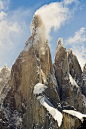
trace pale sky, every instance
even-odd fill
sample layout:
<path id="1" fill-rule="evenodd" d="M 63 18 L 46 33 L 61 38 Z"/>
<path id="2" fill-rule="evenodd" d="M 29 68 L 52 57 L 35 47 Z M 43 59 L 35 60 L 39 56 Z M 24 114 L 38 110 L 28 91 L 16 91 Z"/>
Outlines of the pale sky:
<path id="1" fill-rule="evenodd" d="M 63 43 L 67 50 L 72 47 L 74 53 L 75 53 L 79 60 L 79 62 L 82 68 L 86 62 L 86 0 L 42 0 L 44 1 L 36 0 L 30 0 L 32 1 L 26 0 L 0 0 L 0 68 L 2 68 L 6 62 L 9 68 L 11 68 L 16 59 L 23 48 L 26 41 L 29 37 L 31 35 L 30 28 L 31 23 L 34 13 L 39 13 L 41 16 L 45 25 L 46 29 L 47 36 L 49 40 L 50 47 L 52 58 L 53 62 L 54 60 L 55 51 L 57 46 L 57 41 L 59 37 L 63 38 Z"/>

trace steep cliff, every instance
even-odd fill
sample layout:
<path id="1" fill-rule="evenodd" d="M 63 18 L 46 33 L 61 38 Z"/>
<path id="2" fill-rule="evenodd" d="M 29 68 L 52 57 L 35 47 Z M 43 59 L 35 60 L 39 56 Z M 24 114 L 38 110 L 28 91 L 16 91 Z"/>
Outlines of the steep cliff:
<path id="1" fill-rule="evenodd" d="M 69 91 L 70 93 L 68 86 L 66 86 L 70 84 L 68 84 L 69 82 L 68 78 L 69 80 L 69 67 L 68 62 L 67 53 L 66 49 L 63 44 L 63 41 L 60 37 L 57 42 L 57 46 L 55 55 L 54 60 L 54 65 L 53 65 L 55 69 L 55 74 L 57 81 L 57 82 L 59 86 L 59 95 L 61 100 L 62 100 L 66 99 L 68 96 L 69 98 Z M 65 98 L 65 94 L 66 96 L 66 98 Z"/>
<path id="2" fill-rule="evenodd" d="M 32 22 L 31 28 L 32 36 L 26 41 L 25 46 L 13 65 L 11 71 L 11 76 L 9 82 L 9 84 L 11 88 L 6 97 L 4 101 L 4 107 L 7 108 L 12 108 L 13 112 L 16 110 L 19 112 L 23 120 L 22 123 L 23 128 L 27 128 L 25 129 L 36 127 L 38 123 L 38 127 L 46 127 L 47 125 L 47 129 L 50 125 L 49 118 L 49 116 L 46 116 L 47 112 L 46 111 L 40 104 L 33 93 L 34 87 L 38 82 L 45 84 L 48 88 L 46 89 L 44 94 L 55 107 L 57 107 L 57 103 L 61 102 L 60 101 L 56 88 L 58 87 L 56 82 L 54 85 L 52 78 L 54 78 L 53 71 L 51 56 L 49 46 L 48 41 L 46 38 L 44 24 L 43 24 L 40 16 L 38 15 L 34 15 Z M 16 126 L 14 122 L 12 126 Z M 42 120 L 42 118 L 44 120 L 44 124 Z"/>
<path id="3" fill-rule="evenodd" d="M 10 77 L 11 70 L 7 68 L 7 67 L 6 63 L 2 69 L 1 68 L 0 75 L 0 128 L 3 129 L 8 129 L 8 125 L 9 125 L 8 121 L 5 116 L 3 110 L 2 111 L 3 102 L 7 94 L 10 89 L 8 82 L 8 81 Z"/>
<path id="4" fill-rule="evenodd" d="M 81 88 L 78 86 L 78 82 L 80 85 L 82 71 L 81 70 L 80 66 L 76 57 L 73 53 L 72 50 L 69 50 L 67 53 L 66 49 L 63 44 L 63 41 L 60 37 L 57 42 L 57 46 L 54 60 L 54 64 L 53 65 L 55 69 L 55 75 L 57 80 L 59 91 L 59 95 L 62 102 L 63 102 L 63 101 L 68 103 L 69 105 L 74 106 L 75 109 L 79 111 L 84 113 L 86 111 L 86 107 L 83 96 L 81 92 Z"/>
<path id="5" fill-rule="evenodd" d="M 7 67 L 6 63 L 2 69 L 1 68 L 0 75 L 0 109 L 1 107 L 1 106 L 5 97 L 6 97 L 6 95 L 8 92 L 10 88 L 8 84 L 8 81 L 10 77 L 11 70 L 7 68 Z"/>
<path id="6" fill-rule="evenodd" d="M 82 86 L 81 89 L 82 87 L 82 92 L 85 96 L 86 98 L 86 64 L 85 64 L 83 69 L 82 78 Z"/>
<path id="7" fill-rule="evenodd" d="M 46 29 L 40 15 L 35 14 L 32 21 L 31 26 L 31 35 L 27 41 L 26 42 L 24 48 L 20 53 L 18 57 L 12 67 L 11 72 L 10 71 L 6 66 L 4 66 L 0 73 L 0 128 L 3 129 L 55 129 L 59 128 L 60 129 L 76 129 L 83 123 L 83 119 L 86 115 L 81 114 L 86 112 L 86 100 L 84 88 L 85 88 L 84 81 L 86 79 L 85 72 L 85 66 L 82 74 L 82 72 L 78 61 L 76 56 L 73 54 L 72 50 L 66 51 L 66 49 L 63 44 L 63 40 L 60 38 L 57 42 L 57 46 L 55 55 L 54 64 L 52 65 L 51 53 L 50 52 L 49 43 L 46 37 Z M 83 75 L 85 79 L 83 79 L 82 75 Z M 76 111 L 80 111 L 82 113 L 80 113 Z"/>
<path id="8" fill-rule="evenodd" d="M 81 85 L 82 79 L 81 74 L 82 76 L 82 71 L 78 60 L 74 53 L 73 53 L 72 49 L 69 49 L 68 52 L 68 59 L 69 67 L 69 71 L 71 75 L 78 85 L 79 86 L 81 87 L 82 83 Z"/>

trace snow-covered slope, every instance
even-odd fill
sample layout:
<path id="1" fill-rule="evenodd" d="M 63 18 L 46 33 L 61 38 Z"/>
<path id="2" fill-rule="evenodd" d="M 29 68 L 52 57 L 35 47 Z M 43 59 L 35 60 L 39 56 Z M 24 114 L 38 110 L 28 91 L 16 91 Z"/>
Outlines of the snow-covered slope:
<path id="1" fill-rule="evenodd" d="M 62 123 L 62 119 L 63 117 L 62 113 L 57 110 L 49 101 L 45 96 L 42 95 L 40 96 L 41 95 L 37 96 L 37 100 L 39 100 L 40 104 L 44 106 L 43 107 L 47 109 L 47 110 L 58 123 L 59 128 L 60 127 Z M 43 92 L 45 92 L 43 91 L 47 88 L 49 88 L 43 84 L 39 83 L 34 86 L 34 91 L 33 91 L 35 95 L 41 94 Z"/>
<path id="2" fill-rule="evenodd" d="M 85 117 L 86 119 L 86 114 L 83 114 L 79 112 L 72 110 L 63 110 L 63 112 L 65 112 L 73 116 L 75 116 L 81 120 L 83 123 L 83 118 Z"/>

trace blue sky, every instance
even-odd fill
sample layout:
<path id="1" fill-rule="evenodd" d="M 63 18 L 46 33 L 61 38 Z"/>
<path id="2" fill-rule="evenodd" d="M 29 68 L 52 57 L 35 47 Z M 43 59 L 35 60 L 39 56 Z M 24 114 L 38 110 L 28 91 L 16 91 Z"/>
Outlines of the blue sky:
<path id="1" fill-rule="evenodd" d="M 44 1 L 36 0 L 30 0 L 32 1 L 26 0 L 0 0 L 0 68 L 2 68 L 6 62 L 9 69 L 15 61 L 19 54 L 23 48 L 26 41 L 29 37 L 31 35 L 30 28 L 31 23 L 34 13 L 36 12 L 40 14 L 42 18 L 46 28 L 47 36 L 49 40 L 50 48 L 53 62 L 54 60 L 55 51 L 57 46 L 57 41 L 59 37 L 63 38 L 63 43 L 67 50 L 70 48 L 72 48 L 74 52 L 77 56 L 81 65 L 82 68 L 85 63 L 86 63 L 86 0 L 42 0 Z"/>

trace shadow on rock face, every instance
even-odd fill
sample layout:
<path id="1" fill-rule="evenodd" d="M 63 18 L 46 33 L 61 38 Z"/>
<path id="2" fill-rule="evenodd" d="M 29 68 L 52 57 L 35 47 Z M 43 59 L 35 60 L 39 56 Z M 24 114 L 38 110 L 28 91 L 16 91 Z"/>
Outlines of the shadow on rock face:
<path id="1" fill-rule="evenodd" d="M 84 119 L 83 123 L 76 129 L 86 129 L 86 118 L 84 116 L 83 120 Z"/>

